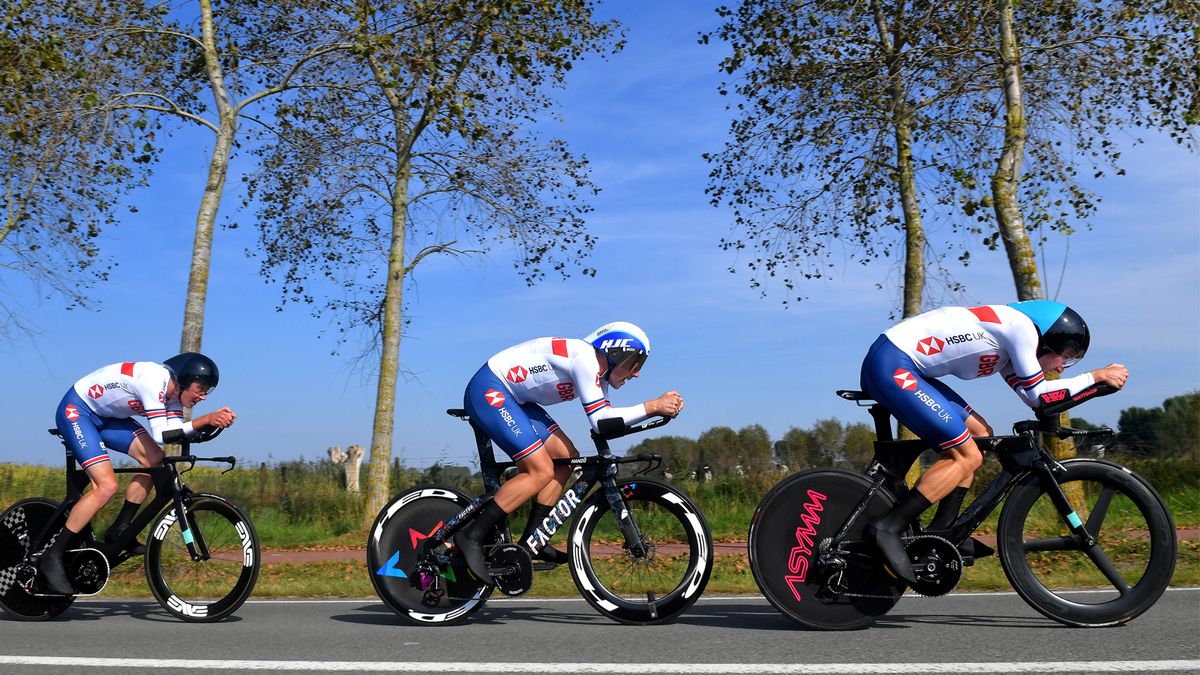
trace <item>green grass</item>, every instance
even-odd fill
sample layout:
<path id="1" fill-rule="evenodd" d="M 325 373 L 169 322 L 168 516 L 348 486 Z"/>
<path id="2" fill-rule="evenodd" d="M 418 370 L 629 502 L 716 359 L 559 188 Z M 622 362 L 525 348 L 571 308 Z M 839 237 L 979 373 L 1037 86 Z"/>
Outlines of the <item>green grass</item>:
<path id="1" fill-rule="evenodd" d="M 356 562 L 317 562 L 301 564 L 266 564 L 262 570 L 252 597 L 259 598 L 314 597 L 349 598 L 374 598 L 375 594 L 364 565 Z M 744 555 L 718 555 L 705 594 L 759 595 Z M 966 569 L 957 591 L 994 591 L 1011 589 L 997 558 L 993 556 L 979 560 L 975 565 Z M 132 561 L 115 570 L 108 586 L 98 598 L 151 598 L 140 562 Z M 577 597 L 578 593 L 566 565 L 552 571 L 536 573 L 528 597 Z M 1200 586 L 1200 541 L 1181 542 L 1180 553 L 1172 581 L 1173 586 Z M 1063 566 L 1062 560 L 1054 562 L 1056 579 L 1065 588 L 1104 587 L 1096 582 L 1094 570 L 1089 573 L 1083 565 Z"/>

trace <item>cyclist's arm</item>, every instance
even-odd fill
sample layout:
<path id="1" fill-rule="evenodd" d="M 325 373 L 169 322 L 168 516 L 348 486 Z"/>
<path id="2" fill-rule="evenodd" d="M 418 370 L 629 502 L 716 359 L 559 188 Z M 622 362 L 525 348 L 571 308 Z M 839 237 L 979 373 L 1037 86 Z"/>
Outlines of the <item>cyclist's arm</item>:
<path id="1" fill-rule="evenodd" d="M 604 419 L 619 418 L 628 426 L 638 424 L 651 416 L 646 403 L 618 408 L 612 406 L 607 397 L 606 387 L 602 386 L 599 371 L 599 364 L 593 351 L 588 350 L 581 353 L 572 360 L 571 375 L 580 401 L 594 431 L 599 431 L 599 422 Z"/>
<path id="2" fill-rule="evenodd" d="M 1086 372 L 1074 377 L 1054 380 L 1047 380 L 1037 357 L 1038 341 L 1036 329 L 1030 326 L 1015 324 L 1005 334 L 1006 348 L 1010 358 L 1009 363 L 1000 370 L 1007 383 L 1029 407 L 1035 410 L 1053 399 L 1075 395 L 1096 383 L 1092 373 Z"/>
<path id="3" fill-rule="evenodd" d="M 192 433 L 191 425 L 183 422 L 181 410 L 168 409 L 166 402 L 166 393 L 169 376 L 164 368 L 161 373 L 133 379 L 133 393 L 142 404 L 143 412 L 149 426 L 148 431 L 155 442 L 161 446 L 163 442 L 163 432 L 175 429 L 183 429 L 186 435 Z"/>

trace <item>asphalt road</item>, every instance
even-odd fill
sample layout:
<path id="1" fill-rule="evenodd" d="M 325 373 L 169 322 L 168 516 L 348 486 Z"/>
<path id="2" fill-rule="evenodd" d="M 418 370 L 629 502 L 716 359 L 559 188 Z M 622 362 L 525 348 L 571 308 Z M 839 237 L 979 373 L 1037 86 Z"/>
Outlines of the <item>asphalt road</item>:
<path id="1" fill-rule="evenodd" d="M 1172 589 L 1147 613 L 1123 627 L 1071 630 L 1040 616 L 1015 595 L 962 593 L 940 598 L 905 597 L 879 624 L 865 631 L 834 633 L 804 631 L 779 615 L 762 598 L 704 598 L 675 624 L 647 627 L 614 625 L 580 600 L 493 600 L 468 623 L 452 627 L 416 627 L 403 622 L 377 601 L 251 601 L 234 617 L 218 624 L 184 624 L 165 614 L 153 601 L 79 601 L 58 620 L 39 624 L 0 619 L 0 673 L 45 675 L 49 673 L 127 673 L 166 670 L 215 673 L 260 670 L 326 672 L 446 672 L 767 673 L 1200 672 L 1200 589 Z"/>

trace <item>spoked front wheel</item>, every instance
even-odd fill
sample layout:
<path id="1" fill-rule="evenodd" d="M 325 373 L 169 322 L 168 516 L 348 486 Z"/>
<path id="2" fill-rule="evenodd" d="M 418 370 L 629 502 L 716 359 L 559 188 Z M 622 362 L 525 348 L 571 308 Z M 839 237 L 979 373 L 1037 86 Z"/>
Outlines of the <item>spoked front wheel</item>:
<path id="1" fill-rule="evenodd" d="M 423 542 L 472 502 L 470 498 L 451 488 L 429 485 L 413 488 L 398 495 L 381 510 L 372 527 L 367 546 L 367 570 L 375 590 L 383 602 L 400 616 L 415 624 L 450 625 L 464 621 L 481 608 L 494 588 L 475 579 L 457 554 L 451 558 L 449 548 L 444 544 L 429 552 Z M 437 556 L 454 562 L 438 562 Z"/>
<path id="2" fill-rule="evenodd" d="M 153 525 L 144 560 L 146 577 L 153 595 L 167 611 L 184 621 L 195 622 L 214 622 L 226 617 L 238 609 L 250 595 L 256 582 L 261 561 L 259 541 L 253 525 L 240 509 L 217 495 L 196 495 L 186 507 L 187 521 L 180 524 L 174 506 L 168 507 Z M 194 561 L 187 546 L 188 540 L 207 549 L 209 557 L 205 560 Z"/>
<path id="3" fill-rule="evenodd" d="M 625 509 L 642 535 L 642 551 L 631 551 L 604 491 L 597 491 L 584 503 L 572 526 L 570 536 L 572 578 L 584 598 L 598 611 L 622 623 L 643 625 L 671 621 L 694 603 L 707 585 L 713 565 L 713 544 L 706 520 L 691 499 L 668 484 L 653 479 L 629 479 L 616 482 Z"/>
<path id="4" fill-rule="evenodd" d="M 59 503 L 46 498 L 37 497 L 20 500 L 7 509 L 0 517 L 0 608 L 19 620 L 34 621 L 50 619 L 62 613 L 72 604 L 76 596 L 41 596 L 29 594 L 21 585 L 20 581 L 30 575 L 36 574 L 36 570 L 25 562 L 32 540 L 45 530 L 48 538 L 61 529 L 65 521 L 65 516 L 54 519 Z"/>
<path id="5" fill-rule="evenodd" d="M 1071 626 L 1101 626 L 1125 623 L 1149 609 L 1164 592 L 1174 571 L 1177 544 L 1173 521 L 1159 495 L 1143 479 L 1117 464 L 1089 459 L 1063 461 L 1064 472 L 1056 477 L 1085 528 L 1097 541 L 1093 548 L 1071 533 L 1066 517 L 1061 515 L 1044 488 L 1041 476 L 1031 475 L 1013 490 L 1003 508 L 998 525 L 998 550 L 1003 569 L 1017 593 L 1043 615 Z M 1082 588 L 1101 589 L 1093 593 L 1065 593 Z"/>
<path id="6" fill-rule="evenodd" d="M 888 573 L 873 546 L 863 541 L 862 528 L 886 514 L 894 502 L 890 494 L 878 490 L 850 527 L 839 551 L 828 552 L 830 565 L 819 565 L 823 547 L 827 547 L 872 485 L 868 478 L 851 472 L 833 469 L 812 469 L 793 474 L 776 485 L 761 501 L 752 520 L 748 538 L 749 564 L 756 582 L 765 597 L 782 614 L 808 628 L 824 630 L 848 630 L 868 627 L 897 603 L 906 585 Z"/>

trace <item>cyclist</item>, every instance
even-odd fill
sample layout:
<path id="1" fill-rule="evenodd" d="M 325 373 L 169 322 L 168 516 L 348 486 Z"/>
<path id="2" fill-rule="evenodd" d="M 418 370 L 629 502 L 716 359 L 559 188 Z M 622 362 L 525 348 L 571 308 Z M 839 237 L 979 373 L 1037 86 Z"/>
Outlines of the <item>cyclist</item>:
<path id="1" fill-rule="evenodd" d="M 614 409 L 608 399 L 608 387 L 618 389 L 637 376 L 651 349 L 648 337 L 638 326 L 627 322 L 610 322 L 581 340 L 552 337 L 532 339 L 504 350 L 490 358 L 468 383 L 463 400 L 472 425 L 488 435 L 517 465 L 519 474 L 506 482 L 493 497 L 484 502 L 476 516 L 454 536 L 471 572 L 480 580 L 491 583 L 481 548 L 501 521 L 523 503 L 536 495 L 526 527 L 519 541 L 526 544 L 562 494 L 571 468 L 553 465 L 553 459 L 580 456 L 573 444 L 542 406 L 578 399 L 594 430 L 602 419 L 619 417 L 628 425 L 636 424 L 654 415 L 677 415 L 684 407 L 683 398 L 674 390 L 635 406 Z M 536 556 L 540 560 L 563 564 L 567 559 L 566 554 L 547 545 Z"/>
<path id="2" fill-rule="evenodd" d="M 1038 300 L 974 307 L 945 307 L 908 318 L 884 332 L 872 345 L 861 367 L 861 388 L 891 412 L 898 421 L 939 452 L 939 459 L 923 474 L 914 487 L 885 516 L 864 530 L 881 550 L 892 573 L 910 583 L 916 582 L 899 534 L 933 503 L 944 499 L 929 529 L 944 529 L 953 521 L 983 457 L 972 437 L 992 435 L 991 426 L 939 377 L 951 375 L 967 380 L 999 373 L 1030 408 L 1062 400 L 1100 382 L 1122 388 L 1129 375 L 1125 366 L 1118 364 L 1058 380 L 1046 380 L 1045 372 L 1059 373 L 1085 356 L 1091 338 L 1086 324 L 1077 312 L 1056 301 Z"/>
<path id="3" fill-rule="evenodd" d="M 215 363 L 203 354 L 188 352 L 170 358 L 163 362 L 125 362 L 105 366 L 78 380 L 66 393 L 56 411 L 56 425 L 74 457 L 90 478 L 91 487 L 71 510 L 64 527 L 40 559 L 39 570 L 53 592 L 67 595 L 75 593 L 64 569 L 63 553 L 74 547 L 80 533 L 103 506 L 115 495 L 118 485 L 106 448 L 127 454 L 145 468 L 161 464 L 164 454 L 161 448 L 163 432 L 180 428 L 188 435 L 204 427 L 229 427 L 237 417 L 228 406 L 185 423 L 183 410 L 203 401 L 219 381 L 219 372 Z M 115 540 L 127 526 L 152 487 L 150 474 L 136 474 L 128 487 L 125 503 L 105 536 L 106 543 Z M 143 417 L 149 422 L 149 432 L 134 419 L 134 415 Z"/>

